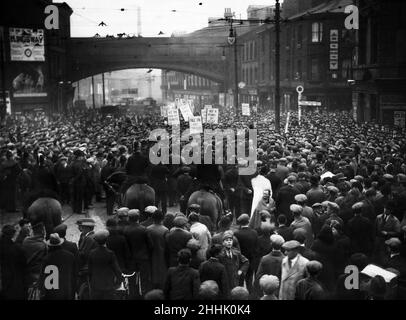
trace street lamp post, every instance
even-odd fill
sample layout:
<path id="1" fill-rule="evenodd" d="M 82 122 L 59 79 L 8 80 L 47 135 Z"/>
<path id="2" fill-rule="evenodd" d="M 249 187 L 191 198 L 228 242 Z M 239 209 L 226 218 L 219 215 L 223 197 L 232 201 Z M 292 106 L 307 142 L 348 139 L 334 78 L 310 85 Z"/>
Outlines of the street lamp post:
<path id="1" fill-rule="evenodd" d="M 228 43 L 232 46 L 234 46 L 234 106 L 236 114 L 238 114 L 238 104 L 239 106 L 238 97 L 239 93 L 238 80 L 238 71 L 237 50 L 237 36 L 236 31 L 233 27 L 233 21 L 231 18 L 230 23 L 230 33 L 228 39 Z"/>
<path id="2" fill-rule="evenodd" d="M 275 131 L 278 132 L 280 131 L 280 5 L 279 0 L 276 0 L 275 9 L 275 34 L 276 32 L 275 39 L 275 94 Z"/>

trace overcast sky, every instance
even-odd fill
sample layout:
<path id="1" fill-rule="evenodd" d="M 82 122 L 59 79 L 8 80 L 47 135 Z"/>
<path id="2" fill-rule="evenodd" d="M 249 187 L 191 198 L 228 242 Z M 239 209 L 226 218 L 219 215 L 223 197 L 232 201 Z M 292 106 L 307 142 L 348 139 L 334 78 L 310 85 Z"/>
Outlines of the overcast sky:
<path id="1" fill-rule="evenodd" d="M 232 12 L 235 12 L 237 18 L 246 18 L 246 10 L 249 5 L 273 5 L 275 0 L 203 0 L 199 1 L 193 0 L 108 0 L 65 0 L 71 7 L 73 11 L 71 18 L 71 37 L 88 37 L 93 36 L 98 32 L 101 36 L 110 35 L 115 35 L 118 33 L 137 34 L 137 6 L 141 7 L 141 17 L 142 25 L 141 34 L 146 37 L 149 36 L 158 36 L 158 33 L 162 31 L 164 36 L 170 36 L 172 32 L 181 31 L 189 32 L 206 27 L 208 22 L 208 17 L 223 17 L 224 12 L 224 8 L 231 8 Z M 108 26 L 97 26 L 102 20 Z"/>

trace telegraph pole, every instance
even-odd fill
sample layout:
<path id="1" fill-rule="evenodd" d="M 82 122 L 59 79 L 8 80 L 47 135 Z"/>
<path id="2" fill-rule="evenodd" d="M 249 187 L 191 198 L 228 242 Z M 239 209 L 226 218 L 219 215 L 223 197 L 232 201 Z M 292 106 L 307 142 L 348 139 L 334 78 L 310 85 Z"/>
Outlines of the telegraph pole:
<path id="1" fill-rule="evenodd" d="M 234 45 L 234 64 L 235 80 L 234 78 L 235 86 L 235 93 L 234 104 L 236 115 L 238 114 L 239 99 L 238 94 L 239 96 L 238 77 L 238 70 L 237 51 L 237 36 L 236 31 L 234 28 L 234 38 L 235 36 Z M 230 34 L 232 34 L 233 32 L 232 21 L 231 24 Z"/>
<path id="2" fill-rule="evenodd" d="M 103 102 L 103 107 L 105 104 L 105 82 L 104 71 L 102 74 L 102 86 L 103 94 L 102 92 Z"/>
<path id="3" fill-rule="evenodd" d="M 279 0 L 276 0 L 275 9 L 275 29 L 276 37 L 275 35 L 276 40 L 275 45 L 275 131 L 278 132 L 280 131 L 280 5 Z"/>
<path id="4" fill-rule="evenodd" d="M 92 93 L 92 97 L 93 109 L 97 108 L 95 106 L 95 95 L 94 80 L 94 76 L 91 77 Z"/>

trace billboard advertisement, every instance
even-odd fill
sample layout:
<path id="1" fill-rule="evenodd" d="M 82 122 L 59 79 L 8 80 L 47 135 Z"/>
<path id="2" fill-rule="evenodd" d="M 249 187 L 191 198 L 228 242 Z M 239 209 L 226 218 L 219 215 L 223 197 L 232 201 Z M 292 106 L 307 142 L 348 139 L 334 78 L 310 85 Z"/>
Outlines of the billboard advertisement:
<path id="1" fill-rule="evenodd" d="M 12 28 L 9 28 L 10 46 L 10 57 L 11 61 L 45 61 L 44 36 L 44 29 Z"/>
<path id="2" fill-rule="evenodd" d="M 20 64 L 14 68 L 10 75 L 12 80 L 13 98 L 35 97 L 46 97 L 47 95 L 45 85 L 44 64 L 40 63 L 31 63 L 29 64 Z"/>

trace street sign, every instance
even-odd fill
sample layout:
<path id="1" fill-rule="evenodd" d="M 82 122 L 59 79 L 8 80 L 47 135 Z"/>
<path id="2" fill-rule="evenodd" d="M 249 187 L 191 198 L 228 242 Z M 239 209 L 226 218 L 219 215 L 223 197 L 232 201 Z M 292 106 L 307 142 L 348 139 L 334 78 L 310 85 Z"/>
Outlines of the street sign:
<path id="1" fill-rule="evenodd" d="M 312 106 L 321 107 L 322 105 L 322 103 L 317 101 L 299 101 L 299 105 L 302 106 Z"/>

